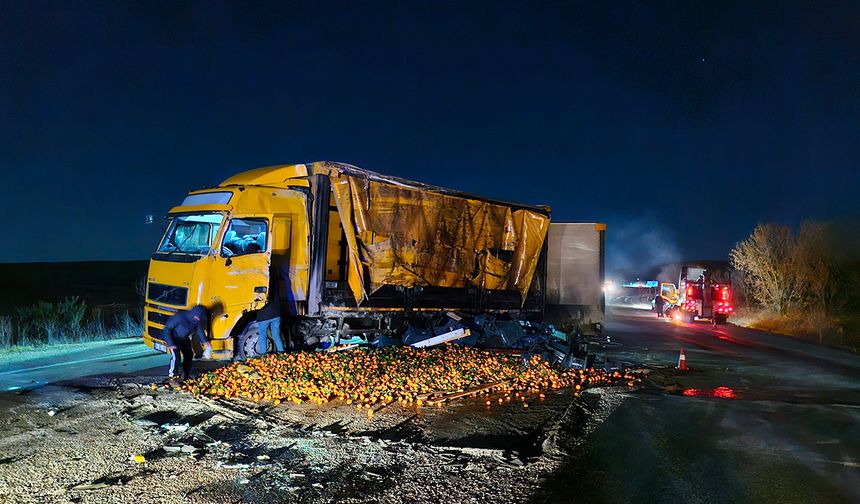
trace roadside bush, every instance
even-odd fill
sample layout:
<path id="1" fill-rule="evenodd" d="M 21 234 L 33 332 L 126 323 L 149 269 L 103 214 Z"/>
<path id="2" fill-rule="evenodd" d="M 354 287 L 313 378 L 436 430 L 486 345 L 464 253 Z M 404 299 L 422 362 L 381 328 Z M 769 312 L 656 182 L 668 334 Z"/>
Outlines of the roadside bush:
<path id="1" fill-rule="evenodd" d="M 141 336 L 143 329 L 142 318 L 138 315 L 136 306 L 117 310 L 117 306 L 112 306 L 114 312 L 110 321 L 106 323 L 100 308 L 94 309 L 90 317 L 86 320 L 87 306 L 85 302 L 75 296 L 56 303 L 40 302 L 32 305 L 16 308 L 12 316 L 0 317 L 0 348 L 7 348 L 17 346 L 38 346 Z"/>
<path id="2" fill-rule="evenodd" d="M 32 344 L 50 344 L 78 340 L 81 332 L 83 319 L 86 312 L 86 303 L 76 297 L 71 297 L 57 303 L 39 302 L 33 305 L 15 308 L 14 320 L 19 332 L 19 342 L 26 340 Z"/>
<path id="3" fill-rule="evenodd" d="M 732 266 L 742 274 L 747 288 L 747 294 L 764 308 L 776 314 L 785 315 L 797 310 L 808 311 L 824 310 L 828 314 L 840 309 L 843 298 L 841 269 L 834 250 L 828 239 L 826 224 L 804 221 L 796 233 L 789 226 L 773 224 L 759 224 L 747 239 L 737 244 L 730 254 Z"/>
<path id="4" fill-rule="evenodd" d="M 845 258 L 838 244 L 841 234 L 824 223 L 804 221 L 796 232 L 788 226 L 769 223 L 758 225 L 748 238 L 737 244 L 730 254 L 731 262 L 743 284 L 747 308 L 738 312 L 734 320 L 741 325 L 807 338 L 815 341 L 857 347 L 860 336 L 855 333 L 856 301 L 860 292 L 860 283 L 856 274 L 857 266 Z"/>
<path id="5" fill-rule="evenodd" d="M 142 315 L 139 317 L 134 316 L 130 310 L 120 315 L 118 315 L 114 318 L 114 322 L 110 330 L 111 338 L 128 338 L 139 337 L 143 334 L 144 326 L 143 328 Z"/>

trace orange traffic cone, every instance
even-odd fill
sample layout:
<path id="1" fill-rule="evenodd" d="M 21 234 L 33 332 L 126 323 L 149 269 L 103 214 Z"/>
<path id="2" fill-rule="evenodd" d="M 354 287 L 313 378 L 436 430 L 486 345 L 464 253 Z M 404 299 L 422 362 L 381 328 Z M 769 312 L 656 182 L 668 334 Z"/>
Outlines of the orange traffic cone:
<path id="1" fill-rule="evenodd" d="M 683 348 L 681 348 L 679 358 L 678 364 L 676 368 L 677 369 L 683 371 L 684 371 L 688 370 L 685 352 Z"/>

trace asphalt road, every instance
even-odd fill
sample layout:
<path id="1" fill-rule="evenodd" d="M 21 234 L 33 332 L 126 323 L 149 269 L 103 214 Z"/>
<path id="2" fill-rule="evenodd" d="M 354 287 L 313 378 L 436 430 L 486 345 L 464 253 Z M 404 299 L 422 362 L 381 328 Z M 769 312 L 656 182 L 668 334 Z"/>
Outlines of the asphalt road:
<path id="1" fill-rule="evenodd" d="M 84 379 L 90 377 L 121 376 L 135 376 L 143 374 L 157 375 L 166 373 L 167 355 L 156 352 L 142 344 L 140 338 L 133 338 L 79 345 L 75 345 L 70 348 L 47 349 L 30 354 L 16 355 L 0 361 L 0 392 L 7 391 L 33 389 L 47 384 Z"/>
<path id="2" fill-rule="evenodd" d="M 607 331 L 620 346 L 610 352 L 613 358 L 654 368 L 644 389 L 631 394 L 584 442 L 569 447 L 569 456 L 562 468 L 548 479 L 536 500 L 558 502 L 860 502 L 860 356 L 783 337 L 729 325 L 713 328 L 707 323 L 687 324 L 658 318 L 650 311 L 626 307 L 609 307 Z M 684 347 L 690 372 L 674 371 L 680 349 Z"/>

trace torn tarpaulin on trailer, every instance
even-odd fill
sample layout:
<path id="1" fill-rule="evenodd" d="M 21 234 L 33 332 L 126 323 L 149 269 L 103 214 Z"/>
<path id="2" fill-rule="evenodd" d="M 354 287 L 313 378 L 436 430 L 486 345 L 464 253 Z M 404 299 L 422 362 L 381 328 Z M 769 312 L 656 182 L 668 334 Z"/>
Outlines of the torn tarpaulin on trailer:
<path id="1" fill-rule="evenodd" d="M 475 286 L 487 289 L 509 289 L 519 291 L 524 302 L 534 275 L 549 225 L 548 210 L 492 201 L 418 183 L 381 175 L 338 163 L 320 162 L 313 165 L 313 173 L 328 174 L 349 250 L 349 285 L 358 304 L 383 285 L 414 286 L 464 287 Z"/>

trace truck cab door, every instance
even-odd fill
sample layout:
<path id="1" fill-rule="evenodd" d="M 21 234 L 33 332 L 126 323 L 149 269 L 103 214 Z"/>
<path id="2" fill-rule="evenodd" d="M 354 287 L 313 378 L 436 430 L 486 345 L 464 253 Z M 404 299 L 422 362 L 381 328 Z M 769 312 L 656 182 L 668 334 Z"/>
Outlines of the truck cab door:
<path id="1" fill-rule="evenodd" d="M 272 250 L 272 214 L 255 214 L 231 218 L 226 227 L 217 260 L 219 274 L 215 275 L 211 293 L 216 294 L 225 308 L 242 306 L 248 311 L 258 310 L 266 303 Z"/>
<path id="2" fill-rule="evenodd" d="M 663 298 L 668 304 L 673 305 L 677 304 L 680 296 L 678 290 L 674 284 L 665 282 L 660 284 L 660 294 Z"/>

